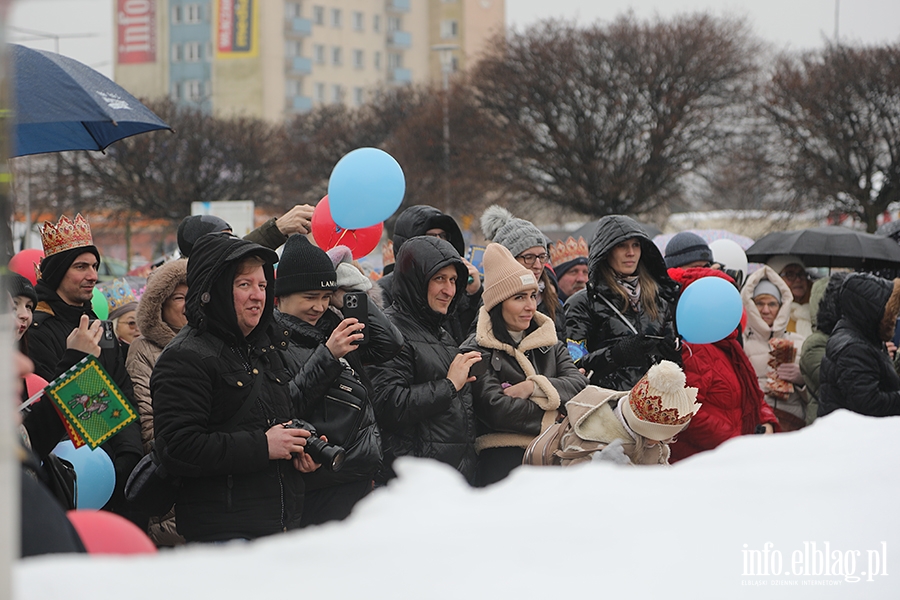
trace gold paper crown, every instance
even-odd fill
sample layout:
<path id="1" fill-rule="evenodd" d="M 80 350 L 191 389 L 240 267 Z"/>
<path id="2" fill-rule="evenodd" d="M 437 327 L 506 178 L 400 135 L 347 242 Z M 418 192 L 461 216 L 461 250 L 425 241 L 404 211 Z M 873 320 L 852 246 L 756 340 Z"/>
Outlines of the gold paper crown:
<path id="1" fill-rule="evenodd" d="M 551 244 L 550 249 L 551 261 L 554 266 L 558 266 L 564 263 L 581 258 L 587 259 L 589 255 L 589 248 L 583 237 L 579 237 L 577 241 L 570 235 L 565 241 L 559 240 L 554 244 Z"/>
<path id="2" fill-rule="evenodd" d="M 56 225 L 46 220 L 40 230 L 41 238 L 45 256 L 48 257 L 67 250 L 93 245 L 91 230 L 87 219 L 78 213 L 73 222 L 65 216 L 60 217 L 59 221 Z"/>

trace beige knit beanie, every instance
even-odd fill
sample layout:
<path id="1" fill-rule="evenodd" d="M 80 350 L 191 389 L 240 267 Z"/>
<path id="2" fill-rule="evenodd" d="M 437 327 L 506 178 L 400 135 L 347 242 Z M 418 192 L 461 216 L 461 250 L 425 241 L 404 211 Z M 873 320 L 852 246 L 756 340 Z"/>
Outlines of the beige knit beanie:
<path id="1" fill-rule="evenodd" d="M 622 400 L 621 408 L 623 417 L 634 432 L 648 439 L 659 441 L 668 440 L 685 428 L 701 406 L 696 400 L 698 388 L 685 387 L 686 381 L 684 373 L 678 365 L 669 361 L 663 361 L 651 367 L 648 371 Z"/>
<path id="2" fill-rule="evenodd" d="M 490 243 L 485 250 L 483 257 L 484 277 L 484 289 L 482 297 L 485 310 L 490 311 L 493 307 L 507 299 L 521 292 L 538 290 L 537 281 L 532 271 L 526 268 L 516 260 L 506 247 L 497 243 Z"/>

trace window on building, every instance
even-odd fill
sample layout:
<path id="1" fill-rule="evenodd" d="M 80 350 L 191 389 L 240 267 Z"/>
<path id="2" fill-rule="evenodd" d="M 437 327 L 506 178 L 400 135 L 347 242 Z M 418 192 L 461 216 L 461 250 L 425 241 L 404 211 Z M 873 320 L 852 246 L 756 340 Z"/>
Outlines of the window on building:
<path id="1" fill-rule="evenodd" d="M 373 27 L 372 27 L 374 32 L 379 33 L 381 30 L 381 16 L 376 14 L 377 15 L 373 15 Z"/>
<path id="2" fill-rule="evenodd" d="M 184 60 L 187 62 L 198 62 L 202 59 L 201 52 L 201 48 L 202 44 L 199 42 L 189 42 L 184 44 Z"/>
<path id="3" fill-rule="evenodd" d="M 340 28 L 342 19 L 342 13 L 341 9 L 333 8 L 331 11 L 331 26 L 335 28 Z"/>
<path id="4" fill-rule="evenodd" d="M 198 3 L 185 4 L 183 11 L 184 23 L 189 24 L 194 24 L 202 22 L 202 6 Z"/>
<path id="5" fill-rule="evenodd" d="M 315 83 L 315 100 L 321 103 L 325 102 L 325 83 Z"/>
<path id="6" fill-rule="evenodd" d="M 336 84 L 332 86 L 332 101 L 335 103 L 339 103 L 343 102 L 344 94 L 343 88 L 340 84 Z"/>
<path id="7" fill-rule="evenodd" d="M 176 25 L 181 23 L 183 18 L 183 13 L 182 6 L 177 5 L 171 7 L 171 24 Z M 177 91 L 173 93 L 177 98 Z"/>
<path id="8" fill-rule="evenodd" d="M 184 60 L 184 53 L 183 48 L 181 44 L 172 44 L 171 49 L 171 54 L 170 58 L 171 62 L 180 62 Z"/>
<path id="9" fill-rule="evenodd" d="M 187 80 L 183 82 L 183 95 L 185 100 L 197 102 L 203 99 L 204 93 L 204 86 L 202 80 Z"/>
<path id="10" fill-rule="evenodd" d="M 340 66 L 342 62 L 342 47 L 332 47 L 332 64 L 335 66 Z"/>
<path id="11" fill-rule="evenodd" d="M 316 25 L 324 25 L 325 21 L 325 11 L 324 7 L 320 6 L 313 6 L 313 20 Z"/>
<path id="12" fill-rule="evenodd" d="M 362 69 L 364 66 L 364 55 L 362 50 L 354 50 L 353 55 L 353 64 L 354 68 L 358 69 Z"/>
<path id="13" fill-rule="evenodd" d="M 451 56 L 450 65 L 450 71 L 455 73 L 459 71 L 459 57 L 455 56 Z"/>
<path id="14" fill-rule="evenodd" d="M 362 12 L 356 11 L 353 14 L 353 29 L 359 31 L 363 31 L 364 27 L 364 16 Z"/>
<path id="15" fill-rule="evenodd" d="M 402 54 L 396 53 L 388 53 L 388 69 L 396 69 L 403 68 Z"/>
<path id="16" fill-rule="evenodd" d="M 288 79 L 286 82 L 286 93 L 288 97 L 298 96 L 302 95 L 302 83 L 297 80 Z"/>
<path id="17" fill-rule="evenodd" d="M 458 37 L 458 22 L 455 20 L 448 19 L 446 20 L 442 20 L 440 24 L 440 32 L 441 38 L 446 39 L 450 39 Z"/>
<path id="18" fill-rule="evenodd" d="M 314 59 L 317 64 L 325 64 L 326 61 L 325 56 L 325 46 L 317 43 L 314 47 Z"/>
<path id="19" fill-rule="evenodd" d="M 285 56 L 288 57 L 302 56 L 302 42 L 295 40 L 285 40 Z"/>
<path id="20" fill-rule="evenodd" d="M 373 59 L 373 65 L 375 69 L 381 69 L 382 67 L 382 55 L 380 51 L 376 51 L 374 54 Z"/>
<path id="21" fill-rule="evenodd" d="M 296 18 L 302 16 L 301 9 L 301 4 L 298 2 L 285 2 L 285 18 L 290 19 Z"/>
<path id="22" fill-rule="evenodd" d="M 354 87 L 354 101 L 356 106 L 361 106 L 364 102 L 364 92 L 363 88 L 359 87 Z"/>
<path id="23" fill-rule="evenodd" d="M 398 31 L 402 30 L 402 22 L 400 17 L 392 16 L 387 18 L 387 30 L 390 34 L 390 32 Z"/>

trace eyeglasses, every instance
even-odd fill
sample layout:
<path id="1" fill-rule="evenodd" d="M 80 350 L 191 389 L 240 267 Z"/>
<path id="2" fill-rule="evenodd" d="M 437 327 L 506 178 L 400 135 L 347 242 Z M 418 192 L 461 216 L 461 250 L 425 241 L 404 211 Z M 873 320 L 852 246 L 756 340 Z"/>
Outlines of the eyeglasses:
<path id="1" fill-rule="evenodd" d="M 532 267 L 537 259 L 544 265 L 549 259 L 549 254 L 545 253 L 540 254 L 526 254 L 515 257 L 527 267 Z"/>
<path id="2" fill-rule="evenodd" d="M 426 236 L 439 238 L 445 241 L 449 241 L 449 235 L 448 233 L 444 231 L 439 231 L 441 232 L 429 233 L 425 233 Z"/>
<path id="3" fill-rule="evenodd" d="M 782 272 L 781 276 L 783 280 L 790 280 L 794 281 L 799 280 L 804 280 L 808 278 L 808 276 L 806 272 L 802 270 L 798 271 L 792 271 Z"/>
<path id="4" fill-rule="evenodd" d="M 129 321 L 123 321 L 122 324 L 126 326 L 131 328 L 135 328 L 137 325 L 136 321 L 131 320 Z"/>

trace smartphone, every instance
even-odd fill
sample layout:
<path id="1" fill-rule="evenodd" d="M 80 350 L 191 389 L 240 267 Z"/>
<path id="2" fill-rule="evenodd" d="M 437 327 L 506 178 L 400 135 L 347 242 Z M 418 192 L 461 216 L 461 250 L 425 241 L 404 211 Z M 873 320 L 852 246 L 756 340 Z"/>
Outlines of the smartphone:
<path id="1" fill-rule="evenodd" d="M 491 358 L 491 354 L 482 354 L 480 361 L 473 364 L 470 368 L 469 372 L 469 376 L 474 376 L 478 378 L 482 376 L 486 373 Z"/>
<path id="2" fill-rule="evenodd" d="M 342 313 L 345 318 L 356 318 L 358 321 L 366 326 L 361 332 L 364 337 L 355 344 L 365 344 L 368 340 L 368 295 L 364 292 L 347 292 L 344 296 Z"/>
<path id="3" fill-rule="evenodd" d="M 112 321 L 106 320 L 101 321 L 101 336 L 99 342 L 99 347 L 102 349 L 107 349 L 114 348 L 117 343 L 116 337 Z M 91 320 L 91 324 L 95 321 Z"/>
<path id="4" fill-rule="evenodd" d="M 466 253 L 465 257 L 479 272 L 483 276 L 484 274 L 483 257 L 486 246 L 470 245 Z"/>

